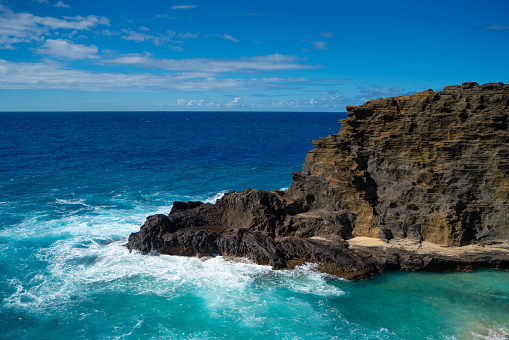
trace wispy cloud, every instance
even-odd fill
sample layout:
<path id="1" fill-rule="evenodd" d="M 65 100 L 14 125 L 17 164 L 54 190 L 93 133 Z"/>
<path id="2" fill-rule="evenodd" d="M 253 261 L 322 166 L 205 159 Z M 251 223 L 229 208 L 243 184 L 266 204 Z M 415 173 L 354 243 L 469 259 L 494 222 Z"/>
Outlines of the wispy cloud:
<path id="1" fill-rule="evenodd" d="M 168 30 L 167 33 L 171 39 L 172 38 L 189 39 L 197 38 L 199 37 L 199 33 L 183 32 L 178 33 L 174 31 L 170 30 Z"/>
<path id="2" fill-rule="evenodd" d="M 277 101 L 268 99 L 261 101 L 254 102 L 249 100 L 249 97 L 240 96 L 236 96 L 231 100 L 218 100 L 192 99 L 179 98 L 174 103 L 169 105 L 170 107 L 174 106 L 180 109 L 240 109 L 263 110 L 335 110 L 344 109 L 345 104 L 343 97 L 337 96 L 309 98 L 298 100 L 292 100 L 290 99 Z"/>
<path id="3" fill-rule="evenodd" d="M 105 30 L 101 31 L 101 34 L 105 36 L 112 36 L 121 35 L 121 33 L 119 32 L 113 32 L 109 30 Z"/>
<path id="4" fill-rule="evenodd" d="M 236 97 L 232 100 L 213 100 L 197 99 L 193 99 L 187 100 L 184 98 L 177 99 L 176 104 L 169 106 L 177 106 L 183 108 L 195 109 L 198 108 L 214 109 L 227 108 L 237 108 L 254 107 L 253 103 L 249 103 L 243 102 L 241 97 Z"/>
<path id="5" fill-rule="evenodd" d="M 58 1 L 54 6 L 54 7 L 63 8 L 70 8 L 72 7 L 68 4 L 63 3 L 62 1 Z"/>
<path id="6" fill-rule="evenodd" d="M 239 40 L 235 38 L 230 35 L 226 34 L 221 34 L 215 33 L 217 34 L 206 34 L 205 36 L 207 37 L 220 38 L 228 40 L 234 42 L 239 42 Z"/>
<path id="7" fill-rule="evenodd" d="M 505 30 L 509 29 L 509 25 L 503 25 L 496 24 L 492 25 L 482 26 L 482 28 L 492 30 Z"/>
<path id="8" fill-rule="evenodd" d="M 164 42 L 169 41 L 170 37 L 169 36 L 159 35 L 153 35 L 145 33 L 135 31 L 131 29 L 121 29 L 121 32 L 125 34 L 121 37 L 121 39 L 134 41 L 137 42 L 150 41 L 156 45 L 161 46 Z"/>
<path id="9" fill-rule="evenodd" d="M 172 10 L 181 9 L 193 9 L 197 7 L 196 5 L 175 5 L 171 7 Z"/>
<path id="10" fill-rule="evenodd" d="M 72 30 L 88 30 L 99 25 L 110 25 L 109 19 L 105 17 L 99 17 L 92 15 L 85 17 L 78 16 L 76 17 L 65 17 L 62 19 L 51 17 L 42 17 L 33 15 L 29 13 L 16 13 L 4 6 L 0 4 L 0 49 L 15 49 L 14 44 L 37 42 L 43 41 L 46 36 L 57 30 L 63 29 Z"/>
<path id="11" fill-rule="evenodd" d="M 39 54 L 50 56 L 50 57 L 60 59 L 76 60 L 91 59 L 95 59 L 99 58 L 98 53 L 98 49 L 95 45 L 91 45 L 75 44 L 71 41 L 60 39 L 47 39 L 44 44 L 40 47 L 36 49 Z"/>
<path id="12" fill-rule="evenodd" d="M 157 18 L 162 18 L 175 19 L 178 17 L 167 15 L 169 14 L 158 14 L 154 16 Z"/>
<path id="13" fill-rule="evenodd" d="M 239 42 L 239 40 L 229 35 L 225 34 L 221 35 L 219 37 L 224 39 L 229 40 L 233 42 Z"/>
<path id="14" fill-rule="evenodd" d="M 166 45 L 175 51 L 179 52 L 183 50 L 181 46 L 183 43 L 182 39 L 191 39 L 199 37 L 199 33 L 183 32 L 178 33 L 174 31 L 170 30 L 166 31 L 166 34 L 151 34 L 149 33 L 151 30 L 145 27 L 140 27 L 140 32 L 130 29 L 121 29 L 121 35 L 122 33 L 121 39 L 134 41 L 139 42 L 148 41 L 153 43 L 158 46 Z"/>
<path id="15" fill-rule="evenodd" d="M 373 85 L 374 89 L 372 91 L 373 94 L 376 95 L 381 95 L 385 96 L 394 95 L 398 93 L 400 91 L 398 87 L 395 87 L 388 89 L 384 86 L 381 86 Z"/>
<path id="16" fill-rule="evenodd" d="M 311 44 L 315 50 L 328 50 L 328 45 L 331 45 L 331 43 L 323 41 L 315 41 L 303 40 L 301 41 L 307 42 Z"/>
<path id="17" fill-rule="evenodd" d="M 333 38 L 334 36 L 332 32 L 320 32 L 320 35 L 326 38 Z"/>
<path id="18" fill-rule="evenodd" d="M 378 85 L 372 85 L 368 87 L 370 88 L 362 87 L 359 88 L 360 94 L 350 99 L 352 105 L 358 105 L 363 103 L 369 100 L 391 96 L 396 96 L 400 95 L 407 94 L 406 90 L 398 87 L 394 87 L 388 88 L 384 86 Z"/>
<path id="19" fill-rule="evenodd" d="M 138 31 L 129 28 L 127 29 L 121 29 L 120 34 L 123 35 L 119 38 L 137 42 L 151 42 L 158 46 L 167 46 L 177 52 L 183 51 L 182 45 L 186 39 L 194 39 L 199 37 L 201 33 L 183 32 L 177 32 L 172 30 L 168 30 L 164 33 L 166 34 L 152 33 L 150 29 L 145 27 L 140 27 Z M 232 42 L 239 42 L 239 40 L 227 34 L 217 34 L 206 34 L 200 36 L 210 38 L 219 38 L 231 41 Z M 113 32 L 103 31 L 103 34 L 108 35 L 113 35 Z"/>
<path id="20" fill-rule="evenodd" d="M 312 65 L 301 63 L 306 60 L 293 56 L 283 55 L 277 54 L 265 56 L 246 57 L 234 59 L 221 59 L 205 58 L 183 59 L 171 59 L 155 58 L 150 54 L 147 53 L 143 54 L 128 54 L 101 61 L 106 64 L 127 65 L 150 69 L 161 69 L 173 71 L 186 71 L 212 73 L 243 72 L 258 71 L 264 72 L 268 71 L 287 70 L 310 69 L 322 68 L 324 66 L 318 65 Z"/>
<path id="21" fill-rule="evenodd" d="M 295 83 L 304 79 L 280 78 L 231 78 L 204 76 L 198 73 L 192 74 L 152 74 L 148 73 L 132 74 L 126 74 L 109 72 L 95 73 L 89 71 L 69 69 L 65 66 L 57 62 L 23 63 L 9 61 L 0 59 L 0 89 L 59 89 L 89 91 L 139 91 L 143 92 L 164 91 L 212 91 L 216 92 L 227 91 L 279 89 L 284 88 L 287 83 Z"/>
<path id="22" fill-rule="evenodd" d="M 355 80 L 359 80 L 355 78 L 323 78 L 322 81 L 333 82 L 347 82 Z"/>
<path id="23" fill-rule="evenodd" d="M 339 96 L 330 96 L 328 97 L 309 98 L 298 100 L 286 100 L 271 102 L 261 102 L 260 105 L 265 109 L 272 109 L 279 110 L 283 109 L 288 110 L 314 110 L 318 109 L 335 110 L 343 110 L 345 103 L 343 97 Z"/>

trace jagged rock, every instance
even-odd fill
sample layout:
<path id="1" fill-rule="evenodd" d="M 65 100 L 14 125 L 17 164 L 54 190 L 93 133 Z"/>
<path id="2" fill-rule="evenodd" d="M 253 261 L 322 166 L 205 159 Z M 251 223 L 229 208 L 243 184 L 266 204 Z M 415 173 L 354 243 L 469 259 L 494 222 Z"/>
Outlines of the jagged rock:
<path id="1" fill-rule="evenodd" d="M 322 271 L 350 279 L 369 277 L 386 270 L 448 270 L 473 269 L 479 267 L 509 268 L 509 250 L 490 251 L 487 240 L 509 240 L 509 85 L 465 83 L 461 86 L 449 86 L 438 92 L 428 90 L 412 95 L 370 101 L 360 107 L 346 107 L 349 118 L 342 120 L 340 132 L 313 142 L 315 148 L 308 153 L 301 173 L 294 173 L 292 185 L 287 191 L 266 191 L 251 189 L 226 194 L 213 205 L 199 202 L 175 202 L 169 216 L 157 215 L 149 217 L 138 233 L 131 234 L 127 246 L 147 254 L 152 250 L 167 254 L 193 256 L 220 255 L 249 258 L 257 263 L 271 265 L 275 268 L 290 268 L 305 261 L 317 262 Z M 403 239 L 426 242 L 452 247 L 475 243 L 488 247 L 486 251 L 470 254 L 445 256 L 436 252 L 426 252 L 391 247 L 394 241 Z M 384 239 L 387 246 L 349 248 L 346 240 L 354 236 Z"/>

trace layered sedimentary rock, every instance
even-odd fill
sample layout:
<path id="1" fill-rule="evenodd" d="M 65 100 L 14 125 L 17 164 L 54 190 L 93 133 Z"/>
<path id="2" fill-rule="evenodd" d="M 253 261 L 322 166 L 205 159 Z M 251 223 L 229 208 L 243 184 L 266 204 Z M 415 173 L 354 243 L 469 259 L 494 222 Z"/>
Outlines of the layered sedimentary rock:
<path id="1" fill-rule="evenodd" d="M 341 122 L 342 127 L 339 133 L 314 142 L 315 149 L 309 152 L 301 174 L 295 177 L 289 194 L 309 203 L 306 209 L 315 210 L 347 211 L 352 213 L 353 236 L 412 238 L 449 246 L 458 246 L 475 240 L 505 238 L 509 236 L 509 139 L 508 125 L 509 105 L 509 85 L 465 83 L 461 86 L 450 86 L 437 93 L 430 90 L 407 96 L 375 100 L 358 107 L 347 107 L 349 117 Z M 320 181 L 323 189 L 317 192 L 312 188 Z"/>
<path id="2" fill-rule="evenodd" d="M 292 185 L 287 191 L 264 191 L 252 189 L 241 192 L 230 192 L 213 204 L 175 202 L 169 216 L 159 215 L 149 217 L 139 232 L 130 235 L 128 247 L 146 253 L 153 250 L 165 254 L 200 256 L 217 254 L 248 258 L 260 264 L 269 264 L 277 268 L 288 268 L 306 261 L 317 262 L 323 271 L 347 278 L 367 277 L 380 271 L 402 269 L 468 269 L 479 267 L 509 268 L 509 254 L 499 242 L 509 240 L 509 85 L 465 83 L 461 86 L 450 86 L 439 92 L 429 90 L 412 95 L 374 100 L 357 107 L 347 107 L 348 118 L 341 121 L 340 132 L 314 142 L 314 149 L 308 153 L 301 173 L 294 173 Z M 482 250 L 471 253 L 444 254 L 434 251 L 419 251 L 387 247 L 349 246 L 348 238 L 370 237 L 382 239 L 390 243 L 400 240 L 453 247 L 474 243 L 485 246 Z M 494 250 L 489 243 L 498 245 Z"/>

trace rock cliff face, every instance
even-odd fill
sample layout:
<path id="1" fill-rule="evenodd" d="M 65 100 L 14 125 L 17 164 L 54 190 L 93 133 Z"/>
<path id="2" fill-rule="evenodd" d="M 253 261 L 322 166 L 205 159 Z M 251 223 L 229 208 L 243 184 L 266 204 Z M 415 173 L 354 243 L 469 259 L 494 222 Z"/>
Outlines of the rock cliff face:
<path id="1" fill-rule="evenodd" d="M 296 176 L 289 192 L 310 210 L 347 211 L 351 213 L 352 235 L 388 238 L 412 238 L 449 246 L 459 246 L 475 240 L 509 238 L 509 85 L 465 83 L 461 86 L 450 86 L 437 93 L 430 90 L 407 96 L 375 100 L 358 107 L 347 107 L 349 117 L 341 122 L 342 127 L 339 133 L 314 142 L 315 149 L 309 152 L 301 174 Z M 321 190 L 312 190 L 320 182 Z"/>
<path id="2" fill-rule="evenodd" d="M 301 173 L 294 173 L 292 186 L 286 191 L 265 191 L 250 189 L 243 192 L 230 192 L 213 204 L 175 202 L 170 216 L 158 215 L 149 217 L 139 232 L 129 236 L 128 248 L 147 253 L 153 250 L 166 254 L 200 256 L 219 254 L 227 256 L 247 257 L 260 264 L 269 264 L 277 268 L 289 268 L 307 261 L 318 262 L 322 271 L 352 279 L 370 276 L 380 271 L 402 269 L 469 269 L 483 266 L 509 269 L 509 252 L 505 248 L 489 249 L 465 256 L 410 250 L 398 246 L 396 250 L 385 247 L 349 247 L 348 239 L 366 237 L 379 238 L 391 243 L 400 239 L 455 247 L 473 243 L 485 246 L 509 239 L 509 85 L 465 83 L 461 86 L 450 86 L 439 92 L 429 90 L 412 95 L 375 100 L 358 107 L 346 107 L 349 118 L 342 120 L 340 132 L 314 142 L 314 149 L 308 153 Z"/>

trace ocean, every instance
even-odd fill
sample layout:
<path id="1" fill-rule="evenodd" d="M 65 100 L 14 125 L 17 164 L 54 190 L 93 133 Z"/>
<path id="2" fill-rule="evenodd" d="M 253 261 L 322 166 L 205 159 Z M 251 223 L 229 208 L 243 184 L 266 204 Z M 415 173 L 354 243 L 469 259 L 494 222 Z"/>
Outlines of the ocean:
<path id="1" fill-rule="evenodd" d="M 506 339 L 509 335 L 509 272 L 482 270 L 469 273 L 443 273 L 405 272 L 385 273 L 373 279 L 350 282 L 317 272 L 315 265 L 308 264 L 289 270 L 276 271 L 241 259 L 146 256 L 127 250 L 124 246 L 130 233 L 138 231 L 147 216 L 157 213 L 169 213 L 174 201 L 199 200 L 213 202 L 227 191 L 254 188 L 271 190 L 288 188 L 294 171 L 300 171 L 306 154 L 312 147 L 311 141 L 338 132 L 338 119 L 347 117 L 345 113 L 174 112 L 62 112 L 0 113 L 0 339 L 409 339 Z"/>

